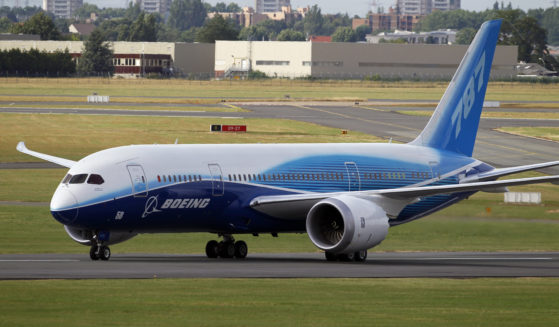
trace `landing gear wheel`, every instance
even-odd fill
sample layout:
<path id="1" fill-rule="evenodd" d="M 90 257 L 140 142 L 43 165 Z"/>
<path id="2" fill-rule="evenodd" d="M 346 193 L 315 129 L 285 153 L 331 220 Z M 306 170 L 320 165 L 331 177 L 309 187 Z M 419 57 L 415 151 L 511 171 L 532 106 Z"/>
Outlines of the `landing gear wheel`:
<path id="1" fill-rule="evenodd" d="M 233 242 L 220 242 L 219 245 L 219 253 L 220 257 L 225 258 L 233 258 L 235 254 L 235 246 Z"/>
<path id="2" fill-rule="evenodd" d="M 339 254 L 338 257 L 340 261 L 349 262 L 354 261 L 355 255 L 355 253 L 350 253 L 346 254 Z"/>
<path id="3" fill-rule="evenodd" d="M 247 244 L 243 241 L 237 241 L 234 245 L 234 249 L 235 249 L 234 253 L 235 257 L 239 259 L 242 259 L 246 258 L 248 252 L 248 248 Z"/>
<path id="4" fill-rule="evenodd" d="M 213 240 L 212 240 L 207 243 L 205 251 L 208 258 L 217 258 L 219 255 L 219 244 L 217 241 Z"/>
<path id="5" fill-rule="evenodd" d="M 96 245 L 92 245 L 90 249 L 90 252 L 89 252 L 91 260 L 96 261 L 100 259 L 99 255 L 98 246 Z"/>
<path id="6" fill-rule="evenodd" d="M 104 261 L 108 261 L 111 255 L 111 252 L 109 247 L 105 246 L 101 246 L 100 249 L 99 254 L 99 258 Z"/>
<path id="7" fill-rule="evenodd" d="M 325 252 L 325 256 L 327 261 L 336 261 L 338 260 L 338 256 L 335 254 L 331 252 Z"/>
<path id="8" fill-rule="evenodd" d="M 355 252 L 354 256 L 354 260 L 357 262 L 362 262 L 366 261 L 367 257 L 367 250 L 365 250 L 361 251 Z"/>

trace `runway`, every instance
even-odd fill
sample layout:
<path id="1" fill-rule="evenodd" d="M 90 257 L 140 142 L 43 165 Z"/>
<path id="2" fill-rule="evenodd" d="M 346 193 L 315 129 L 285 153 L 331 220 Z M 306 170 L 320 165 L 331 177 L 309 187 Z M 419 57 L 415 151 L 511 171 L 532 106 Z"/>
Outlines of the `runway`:
<path id="1" fill-rule="evenodd" d="M 108 261 L 91 261 L 87 255 L 59 254 L 0 255 L 0 279 L 5 280 L 42 279 L 105 279 L 138 278 L 144 279 L 159 278 L 469 278 L 492 277 L 559 277 L 559 253 L 532 253 L 528 252 L 516 253 L 470 253 L 466 252 L 406 253 L 377 253 L 371 252 L 367 261 L 362 263 L 327 262 L 321 253 L 287 254 L 250 254 L 245 260 L 229 259 L 209 259 L 201 255 L 129 254 L 116 254 Z"/>

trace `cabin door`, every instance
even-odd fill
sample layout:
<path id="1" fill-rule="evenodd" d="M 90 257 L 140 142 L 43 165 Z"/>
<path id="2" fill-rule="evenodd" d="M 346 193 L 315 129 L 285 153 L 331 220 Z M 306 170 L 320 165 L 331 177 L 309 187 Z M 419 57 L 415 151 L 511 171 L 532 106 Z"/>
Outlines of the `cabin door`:
<path id="1" fill-rule="evenodd" d="M 135 197 L 146 197 L 148 193 L 148 186 L 144 171 L 141 165 L 128 165 L 127 167 L 130 177 L 132 185 L 132 191 Z"/>
<path id="2" fill-rule="evenodd" d="M 208 165 L 212 179 L 212 195 L 215 196 L 222 196 L 224 193 L 224 185 L 222 173 L 220 166 L 217 164 L 210 164 Z"/>
<path id="3" fill-rule="evenodd" d="M 359 173 L 357 165 L 353 162 L 346 162 L 345 165 L 348 174 L 349 184 L 349 191 L 356 191 L 360 190 L 360 180 Z"/>

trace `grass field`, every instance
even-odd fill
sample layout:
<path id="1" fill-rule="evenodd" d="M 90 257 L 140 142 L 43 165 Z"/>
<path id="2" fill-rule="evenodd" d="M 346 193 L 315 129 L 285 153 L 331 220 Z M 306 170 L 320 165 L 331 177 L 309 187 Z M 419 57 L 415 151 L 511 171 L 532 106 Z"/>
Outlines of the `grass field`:
<path id="1" fill-rule="evenodd" d="M 199 143 L 275 143 L 279 140 L 284 143 L 313 142 L 335 143 L 340 142 L 384 142 L 384 140 L 366 134 L 355 132 L 341 135 L 341 130 L 308 123 L 277 119 L 232 119 L 180 117 L 132 117 L 26 114 L 0 114 L 0 162 L 41 161 L 20 153 L 15 150 L 18 141 L 25 141 L 30 149 L 74 160 L 78 160 L 91 153 L 111 147 L 133 144 L 169 144 L 178 139 L 180 143 L 194 144 Z M 247 124 L 248 133 L 210 133 L 211 124 Z"/>
<path id="2" fill-rule="evenodd" d="M 496 130 L 512 134 L 549 140 L 552 141 L 559 142 L 559 127 L 502 127 Z"/>
<path id="3" fill-rule="evenodd" d="M 465 280 L 443 279 L 178 279 L 128 280 L 85 280 L 75 281 L 53 280 L 31 281 L 0 281 L 0 326 L 89 326 L 93 325 L 130 326 L 358 326 L 368 322 L 379 326 L 556 326 L 559 321 L 557 298 L 559 291 L 559 278 L 537 279 L 517 279 L 475 279 Z"/>
<path id="4" fill-rule="evenodd" d="M 262 99 L 285 99 L 287 94 L 292 99 L 339 100 L 391 99 L 412 100 L 439 100 L 448 84 L 444 82 L 391 82 L 323 80 L 315 81 L 273 79 L 254 81 L 199 81 L 177 80 L 154 80 L 82 79 L 52 79 L 0 78 L 0 95 L 53 96 L 81 96 L 85 97 L 95 92 L 101 95 L 128 97 L 174 97 L 197 98 L 207 102 L 222 98 L 243 99 L 251 98 Z M 486 99 L 501 101 L 559 101 L 559 84 L 542 84 L 491 82 L 488 87 Z M 128 101 L 144 101 L 138 99 Z"/>

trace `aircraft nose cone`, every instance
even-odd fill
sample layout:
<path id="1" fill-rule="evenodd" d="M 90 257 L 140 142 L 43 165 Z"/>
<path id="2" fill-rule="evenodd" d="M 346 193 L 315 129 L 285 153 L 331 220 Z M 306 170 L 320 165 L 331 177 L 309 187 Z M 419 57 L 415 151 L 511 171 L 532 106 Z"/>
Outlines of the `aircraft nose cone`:
<path id="1" fill-rule="evenodd" d="M 76 220 L 78 213 L 78 207 L 77 209 L 78 202 L 73 194 L 68 190 L 63 188 L 59 188 L 54 194 L 50 204 L 51 212 L 55 219 L 59 221 L 64 224 L 69 224 Z"/>

